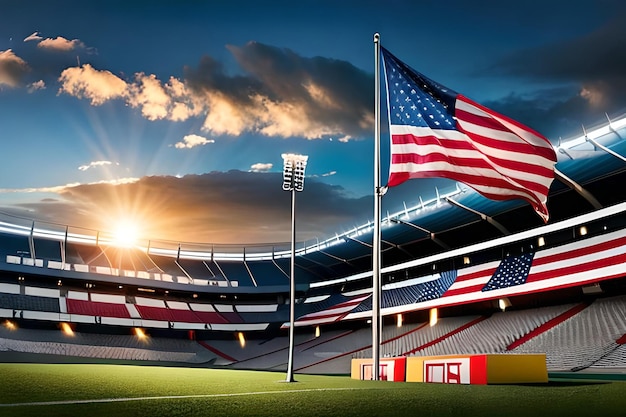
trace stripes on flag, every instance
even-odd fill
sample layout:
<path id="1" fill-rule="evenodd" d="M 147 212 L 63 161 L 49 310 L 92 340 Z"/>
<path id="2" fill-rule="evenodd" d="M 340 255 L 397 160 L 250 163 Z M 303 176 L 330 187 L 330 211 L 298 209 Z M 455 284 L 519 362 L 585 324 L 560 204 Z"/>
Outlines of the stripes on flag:
<path id="1" fill-rule="evenodd" d="M 508 256 L 501 261 L 493 261 L 460 269 L 449 273 L 454 282 L 438 297 L 430 299 L 419 298 L 413 302 L 394 303 L 381 306 L 389 313 L 405 311 L 408 307 L 412 310 L 442 307 L 531 293 L 584 285 L 626 276 L 626 228 L 617 231 L 538 251 L 534 253 Z M 383 287 L 383 299 L 407 300 L 406 293 L 413 290 L 414 284 L 398 282 L 387 290 Z M 371 311 L 365 311 L 368 299 L 360 307 L 349 314 L 346 319 L 358 318 Z M 435 281 L 428 279 L 426 284 L 435 285 Z M 437 280 L 445 279 L 446 275 L 442 274 Z"/>
<path id="2" fill-rule="evenodd" d="M 465 183 L 487 198 L 498 200 L 521 198 L 529 202 L 540 216 L 547 222 L 548 214 L 546 203 L 550 185 L 553 180 L 556 155 L 550 142 L 538 132 L 483 106 L 428 78 L 403 63 L 385 49 L 381 48 L 384 62 L 387 85 L 391 146 L 391 159 L 388 186 L 395 186 L 411 178 L 442 177 Z"/>
<path id="3" fill-rule="evenodd" d="M 575 286 L 623 276 L 626 275 L 626 229 L 539 251 L 534 254 L 523 254 L 519 256 L 505 258 L 502 262 L 492 262 L 458 270 L 457 279 L 443 295 L 441 300 L 442 304 L 470 302 L 479 300 Z"/>
<path id="4" fill-rule="evenodd" d="M 310 313 L 298 318 L 294 324 L 296 327 L 303 326 L 307 326 L 335 322 L 340 320 L 350 312 L 356 308 L 360 303 L 371 295 L 372 294 L 368 293 L 351 297 L 340 296 L 345 300 L 320 311 Z"/>

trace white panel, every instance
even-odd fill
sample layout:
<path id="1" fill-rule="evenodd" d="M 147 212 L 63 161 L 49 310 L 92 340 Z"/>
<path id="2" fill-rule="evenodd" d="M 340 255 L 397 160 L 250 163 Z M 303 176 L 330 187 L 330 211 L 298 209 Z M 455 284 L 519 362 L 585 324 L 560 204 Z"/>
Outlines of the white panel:
<path id="1" fill-rule="evenodd" d="M 205 330 L 205 325 L 201 323 L 190 323 L 174 322 L 174 329 L 191 330 Z"/>
<path id="2" fill-rule="evenodd" d="M 7 255 L 6 258 L 6 262 L 10 264 L 20 264 L 21 262 L 21 257 L 11 255 Z"/>
<path id="3" fill-rule="evenodd" d="M 49 259 L 47 266 L 51 269 L 62 269 L 63 265 L 63 263 L 58 261 L 50 260 Z"/>
<path id="4" fill-rule="evenodd" d="M 28 311 L 23 311 L 23 317 L 24 319 L 47 320 L 57 321 L 60 319 L 60 315 L 57 313 L 46 312 Z"/>
<path id="5" fill-rule="evenodd" d="M 95 319 L 94 316 L 80 315 L 76 314 L 72 314 L 71 313 L 69 322 L 80 323 L 95 323 Z"/>
<path id="6" fill-rule="evenodd" d="M 69 290 L 67 294 L 66 298 L 81 300 L 88 301 L 89 299 L 89 294 L 86 292 L 82 292 Z"/>
<path id="7" fill-rule="evenodd" d="M 211 329 L 221 331 L 254 331 L 265 330 L 269 325 L 269 323 L 261 323 L 257 324 L 211 324 Z"/>
<path id="8" fill-rule="evenodd" d="M 22 263 L 24 265 L 30 266 L 34 266 L 34 260 L 31 258 L 23 258 Z"/>
<path id="9" fill-rule="evenodd" d="M 149 279 L 151 274 L 146 271 L 138 271 L 137 273 L 137 277 L 140 278 L 145 279 Z"/>
<path id="10" fill-rule="evenodd" d="M 238 312 L 273 312 L 277 311 L 277 305 L 237 305 L 236 308 Z"/>
<path id="11" fill-rule="evenodd" d="M 231 305 L 217 305 L 216 303 L 215 308 L 220 312 L 234 312 L 233 306 Z"/>
<path id="12" fill-rule="evenodd" d="M 95 302 L 102 302 L 118 304 L 125 304 L 126 300 L 125 296 L 123 295 L 100 294 L 96 293 L 92 293 L 91 296 L 91 300 Z"/>
<path id="13" fill-rule="evenodd" d="M 67 313 L 67 301 L 66 297 L 60 297 L 59 300 L 60 312 L 63 313 Z"/>
<path id="14" fill-rule="evenodd" d="M 150 298 L 136 297 L 136 305 L 149 306 L 165 308 L 165 302 L 162 300 L 154 299 Z"/>
<path id="15" fill-rule="evenodd" d="M 13 311 L 12 309 L 8 309 L 0 308 L 0 317 L 7 318 L 13 318 Z"/>
<path id="16" fill-rule="evenodd" d="M 135 306 L 136 305 L 130 304 L 126 304 L 127 310 L 128 308 L 129 313 L 132 318 L 141 318 L 141 317 L 138 311 Z M 139 325 L 141 324 L 137 324 L 135 325 Z"/>
<path id="17" fill-rule="evenodd" d="M 113 275 L 113 271 L 112 268 L 108 267 L 100 266 L 96 266 L 95 269 L 96 273 L 108 275 Z"/>
<path id="18" fill-rule="evenodd" d="M 20 286 L 17 284 L 0 283 L 0 293 L 16 294 L 20 294 Z"/>
<path id="19" fill-rule="evenodd" d="M 89 267 L 88 265 L 80 264 L 75 264 L 74 266 L 74 270 L 78 272 L 82 272 L 86 273 L 89 272 Z"/>
<path id="20" fill-rule="evenodd" d="M 146 320 L 142 320 L 141 323 L 141 327 L 162 328 L 169 328 L 169 323 L 165 321 Z"/>
<path id="21" fill-rule="evenodd" d="M 191 303 L 190 305 L 192 310 L 202 312 L 215 312 L 215 308 L 210 304 L 197 304 Z"/>
<path id="22" fill-rule="evenodd" d="M 171 309 L 184 310 L 189 310 L 189 308 L 188 304 L 184 302 L 168 301 L 167 300 L 167 304 Z"/>
<path id="23" fill-rule="evenodd" d="M 25 290 L 25 295 L 36 296 L 48 297 L 55 298 L 59 298 L 60 296 L 60 290 L 58 289 L 36 288 L 37 287 L 26 287 Z"/>
<path id="24" fill-rule="evenodd" d="M 134 326 L 134 321 L 131 319 L 120 318 L 102 317 L 101 320 L 101 324 L 107 325 L 124 326 Z"/>

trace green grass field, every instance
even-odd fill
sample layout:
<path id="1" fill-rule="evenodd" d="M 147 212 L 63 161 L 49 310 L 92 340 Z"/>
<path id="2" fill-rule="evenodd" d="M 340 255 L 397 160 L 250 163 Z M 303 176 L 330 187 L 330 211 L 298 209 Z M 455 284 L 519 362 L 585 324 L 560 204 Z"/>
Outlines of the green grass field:
<path id="1" fill-rule="evenodd" d="M 549 384 L 527 385 L 498 385 L 482 386 L 387 382 L 383 381 L 360 381 L 341 376 L 295 375 L 297 382 L 285 383 L 285 373 L 143 366 L 58 364 L 0 364 L 0 416 L 76 416 L 83 417 L 152 416 L 451 416 L 622 416 L 626 415 L 626 381 L 552 380 Z"/>

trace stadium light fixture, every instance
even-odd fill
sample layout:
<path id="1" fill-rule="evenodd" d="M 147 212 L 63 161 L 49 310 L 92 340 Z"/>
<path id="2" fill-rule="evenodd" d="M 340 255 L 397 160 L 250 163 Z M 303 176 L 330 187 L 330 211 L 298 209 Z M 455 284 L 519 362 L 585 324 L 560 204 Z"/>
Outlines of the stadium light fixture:
<path id="1" fill-rule="evenodd" d="M 17 329 L 17 325 L 13 322 L 9 320 L 6 320 L 4 323 L 4 327 L 7 329 L 12 331 Z"/>
<path id="2" fill-rule="evenodd" d="M 142 328 L 134 328 L 134 333 L 137 338 L 141 340 L 143 340 L 147 338 L 147 334 L 145 332 Z"/>
<path id="3" fill-rule="evenodd" d="M 430 327 L 432 327 L 436 325 L 438 320 L 438 309 L 436 308 L 431 308 L 429 312 L 429 323 Z"/>
<path id="4" fill-rule="evenodd" d="M 60 325 L 63 333 L 68 336 L 74 336 L 74 332 L 70 324 L 64 322 Z"/>
<path id="5" fill-rule="evenodd" d="M 398 313 L 397 316 L 397 326 L 398 328 L 402 327 L 403 321 L 403 317 L 402 313 Z"/>
<path id="6" fill-rule="evenodd" d="M 284 165 L 282 190 L 291 192 L 291 256 L 290 279 L 290 314 L 289 337 L 288 370 L 287 371 L 286 382 L 295 382 L 293 375 L 294 349 L 295 305 L 295 245 L 296 233 L 295 220 L 296 192 L 302 192 L 304 187 L 305 170 L 309 156 L 293 154 L 282 154 Z"/>

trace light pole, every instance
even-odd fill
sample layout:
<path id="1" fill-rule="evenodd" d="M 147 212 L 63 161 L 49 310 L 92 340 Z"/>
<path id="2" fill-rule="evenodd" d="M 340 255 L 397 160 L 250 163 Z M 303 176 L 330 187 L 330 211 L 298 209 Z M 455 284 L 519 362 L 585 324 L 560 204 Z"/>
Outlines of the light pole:
<path id="1" fill-rule="evenodd" d="M 283 181 L 282 189 L 291 192 L 291 254 L 290 277 L 290 314 L 289 337 L 289 347 L 288 364 L 286 382 L 295 382 L 293 375 L 295 311 L 295 251 L 296 233 L 295 220 L 296 192 L 303 192 L 305 172 L 308 156 L 293 154 L 281 154 L 284 162 Z"/>

